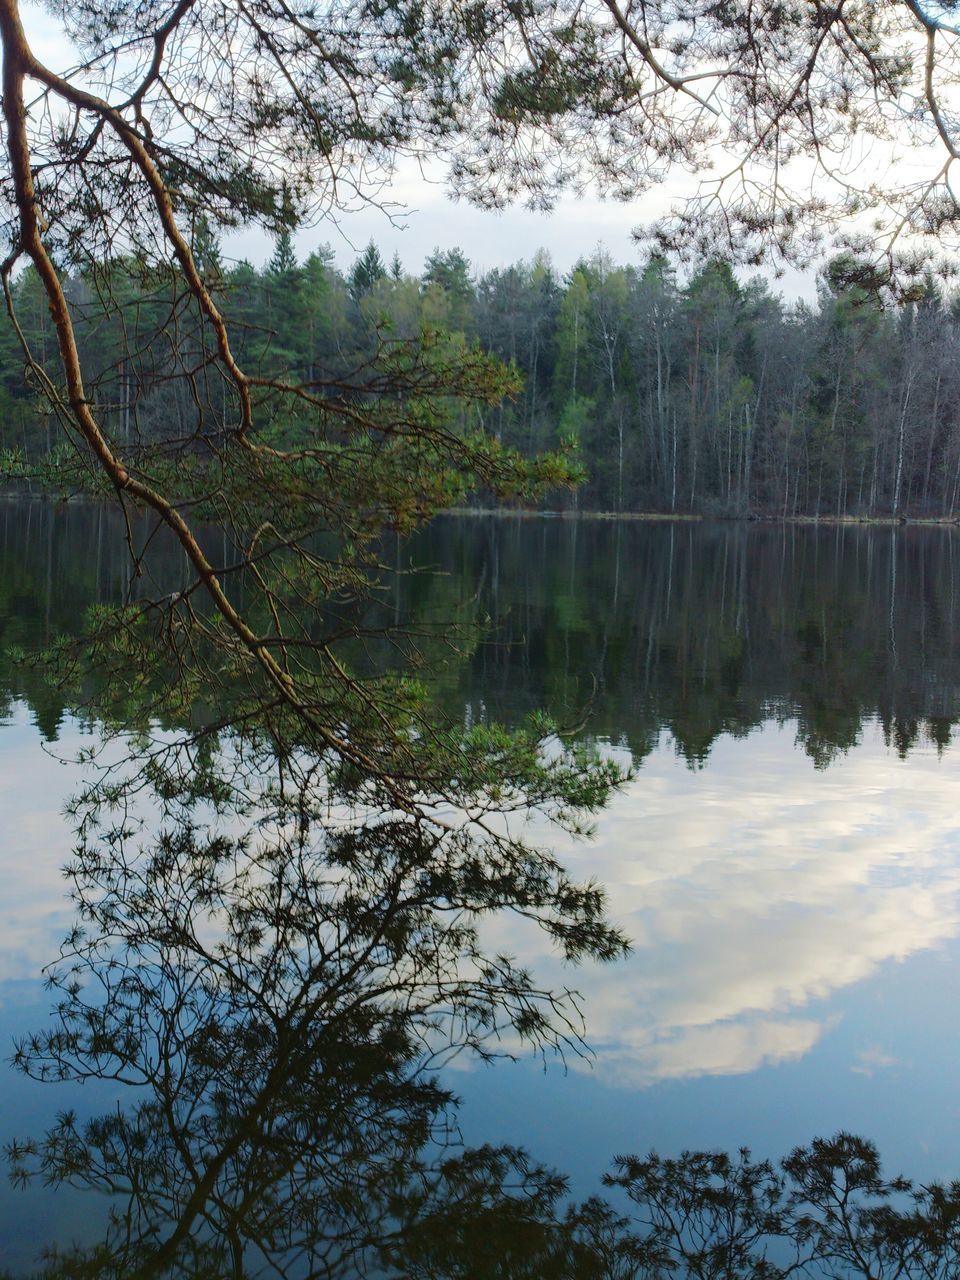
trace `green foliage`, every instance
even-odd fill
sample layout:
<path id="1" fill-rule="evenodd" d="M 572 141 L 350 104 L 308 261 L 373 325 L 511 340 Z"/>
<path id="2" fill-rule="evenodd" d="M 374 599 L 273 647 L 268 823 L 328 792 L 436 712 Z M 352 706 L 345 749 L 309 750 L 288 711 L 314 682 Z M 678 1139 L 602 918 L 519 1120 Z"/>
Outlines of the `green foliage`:
<path id="1" fill-rule="evenodd" d="M 320 431 L 345 454 L 347 436 L 383 432 L 400 397 L 411 396 L 407 435 L 420 429 L 420 393 L 429 366 L 449 380 L 448 393 L 426 409 L 431 426 L 441 402 L 452 430 L 466 437 L 482 425 L 521 467 L 575 439 L 584 473 L 576 505 L 588 508 L 660 509 L 734 515 L 760 510 L 776 515 L 885 513 L 893 509 L 944 514 L 960 504 L 960 435 L 954 429 L 960 386 L 951 302 L 928 280 L 918 301 L 889 306 L 859 259 L 835 259 L 824 272 L 818 307 L 787 308 L 761 281 L 739 282 L 727 261 L 710 258 L 682 285 L 665 258 L 652 255 L 643 269 L 617 268 L 599 252 L 560 283 L 545 257 L 471 278 L 468 261 L 457 249 L 432 254 L 420 279 L 385 270 L 373 244 L 344 279 L 324 247 L 297 263 L 289 230 L 281 233 L 276 254 L 261 272 L 244 263 L 225 269 L 211 227 L 199 219 L 193 244 L 233 334 L 237 353 L 262 379 L 252 410 L 256 429 L 273 449 L 309 447 Z M 69 291 L 90 393 L 123 440 L 128 458 L 167 478 L 181 468 L 196 475 L 197 456 L 216 444 L 239 405 L 171 278 L 124 259 L 69 280 Z M 38 393 L 38 373 L 24 386 L 11 330 L 0 325 L 0 352 L 9 347 L 0 429 L 7 483 L 19 487 L 50 485 L 60 494 L 104 484 L 59 438 L 55 417 Z M 505 487 L 480 474 L 477 484 L 435 484 L 429 503 L 483 505 L 512 492 L 512 500 L 561 507 L 572 502 L 562 491 L 580 472 L 571 464 L 540 484 L 527 477 Z M 27 270 L 13 284 L 13 299 L 40 368 L 53 379 L 56 362 L 35 275 Z M 166 320 L 171 304 L 179 309 L 181 332 L 173 346 Z M 136 344 L 136 358 L 120 353 L 128 338 Z"/>
<path id="2" fill-rule="evenodd" d="M 377 284 L 387 276 L 387 272 L 378 250 L 372 239 L 354 265 L 350 275 L 350 292 L 355 302 L 370 293 Z"/>
<path id="3" fill-rule="evenodd" d="M 578 445 L 596 411 L 596 403 L 588 397 L 573 396 L 565 403 L 561 412 L 558 428 L 560 439 Z"/>

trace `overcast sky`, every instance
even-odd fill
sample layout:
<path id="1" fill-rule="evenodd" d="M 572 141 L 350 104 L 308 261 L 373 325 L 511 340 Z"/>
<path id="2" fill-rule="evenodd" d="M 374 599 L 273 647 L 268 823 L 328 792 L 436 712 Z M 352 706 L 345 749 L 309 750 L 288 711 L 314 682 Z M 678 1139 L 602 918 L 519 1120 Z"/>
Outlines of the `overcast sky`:
<path id="1" fill-rule="evenodd" d="M 418 273 L 426 257 L 436 248 L 461 247 L 476 269 L 485 270 L 532 258 L 541 248 L 548 252 L 558 270 L 565 272 L 602 242 L 617 263 L 640 262 L 644 251 L 632 241 L 631 231 L 645 216 L 639 207 L 594 199 L 564 200 L 551 215 L 513 207 L 501 213 L 481 210 L 451 199 L 441 182 L 427 181 L 411 174 L 386 196 L 403 201 L 408 212 L 393 215 L 376 208 L 342 215 L 337 222 L 323 221 L 297 235 L 298 251 L 307 252 L 322 242 L 330 243 L 339 266 L 347 268 L 372 237 L 388 262 L 396 251 L 407 270 Z M 255 261 L 263 251 L 263 237 L 253 230 L 236 238 L 231 247 Z"/>
<path id="2" fill-rule="evenodd" d="M 388 263 L 397 252 L 406 271 L 419 275 L 426 257 L 436 249 L 461 248 L 476 273 L 532 259 L 539 250 L 545 250 L 561 275 L 602 244 L 617 265 L 639 265 L 645 258 L 645 250 L 632 240 L 631 230 L 665 212 L 681 187 L 656 189 L 642 203 L 624 204 L 594 197 L 565 199 L 549 214 L 513 207 L 501 213 L 482 210 L 451 200 L 439 170 L 434 179 L 427 180 L 413 162 L 399 166 L 395 184 L 380 196 L 380 206 L 329 218 L 299 232 L 295 245 L 301 258 L 320 245 L 329 244 L 340 269 L 349 270 L 358 254 L 372 238 Z M 35 0 L 27 0 L 22 16 L 37 56 L 56 70 L 65 70 L 76 57 L 55 16 Z M 272 242 L 256 228 L 230 236 L 224 246 L 226 256 L 260 265 L 272 254 Z M 815 296 L 815 274 L 791 271 L 771 284 L 787 299 Z M 682 181 L 689 188 L 692 179 L 687 175 Z"/>
<path id="3" fill-rule="evenodd" d="M 437 249 L 461 248 L 476 273 L 532 259 L 541 249 L 547 252 L 559 274 L 567 273 L 581 257 L 588 257 L 601 245 L 618 265 L 641 265 L 647 251 L 633 239 L 632 231 L 668 209 L 672 193 L 666 188 L 657 189 L 642 203 L 625 204 L 592 197 L 562 199 L 551 214 L 514 207 L 501 212 L 482 210 L 451 198 L 442 180 L 425 180 L 411 165 L 383 200 L 393 200 L 401 207 L 393 211 L 373 207 L 319 222 L 297 234 L 296 247 L 301 258 L 321 244 L 329 244 L 342 271 L 349 270 L 360 251 L 373 239 L 387 263 L 396 251 L 406 271 L 418 275 L 427 256 Z M 246 258 L 260 266 L 273 248 L 258 229 L 231 236 L 225 246 L 229 257 Z M 789 300 L 815 296 L 815 273 L 791 270 L 775 281 L 768 271 L 773 289 Z"/>

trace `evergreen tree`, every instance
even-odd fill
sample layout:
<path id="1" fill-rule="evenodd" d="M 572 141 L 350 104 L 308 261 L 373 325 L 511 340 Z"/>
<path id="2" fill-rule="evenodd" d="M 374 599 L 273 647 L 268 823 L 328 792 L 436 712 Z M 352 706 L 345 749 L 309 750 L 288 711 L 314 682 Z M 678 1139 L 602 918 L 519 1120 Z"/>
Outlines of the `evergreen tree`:
<path id="1" fill-rule="evenodd" d="M 378 283 L 386 277 L 387 271 L 377 248 L 372 239 L 356 261 L 350 273 L 350 293 L 356 303 L 371 292 Z"/>
<path id="2" fill-rule="evenodd" d="M 267 268 L 270 274 L 283 278 L 290 276 L 296 271 L 298 263 L 294 249 L 292 235 L 289 229 L 285 228 L 277 235 L 274 251 Z"/>

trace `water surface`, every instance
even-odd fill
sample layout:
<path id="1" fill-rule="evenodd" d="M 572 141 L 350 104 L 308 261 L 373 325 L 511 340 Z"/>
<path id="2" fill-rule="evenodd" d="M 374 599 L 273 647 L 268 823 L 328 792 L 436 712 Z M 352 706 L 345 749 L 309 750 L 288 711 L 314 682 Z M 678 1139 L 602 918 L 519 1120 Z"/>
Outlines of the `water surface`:
<path id="1" fill-rule="evenodd" d="M 843 1127 L 877 1140 L 889 1163 L 922 1178 L 960 1175 L 960 1116 L 955 1075 L 960 1036 L 955 1006 L 960 970 L 960 753 L 954 744 L 960 717 L 960 544 L 953 529 L 666 524 L 443 518 L 411 544 L 384 548 L 398 570 L 370 614 L 415 621 L 425 662 L 444 661 L 433 678 L 441 707 L 465 721 L 486 718 L 514 723 L 541 707 L 637 769 L 634 778 L 599 819 L 595 841 L 578 845 L 543 830 L 575 872 L 606 885 L 612 912 L 634 941 L 633 955 L 619 966 L 570 971 L 546 953 L 542 938 L 505 921 L 495 941 L 531 961 L 543 978 L 580 988 L 593 1059 L 456 1070 L 467 1140 L 520 1142 L 573 1174 L 577 1191 L 591 1191 L 614 1152 L 747 1144 L 766 1156 Z M 0 1030 L 7 1038 L 38 1023 L 45 1001 L 38 977 L 70 919 L 59 870 L 69 854 L 69 829 L 59 812 L 78 776 L 66 761 L 88 737 L 84 723 L 34 671 L 0 663 L 0 798 L 7 837 L 0 957 Z M 0 508 L 0 645 L 34 646 L 78 629 L 85 605 L 154 588 L 131 577 L 116 520 L 97 508 L 6 502 Z M 15 1243 L 8 1266 L 28 1260 L 28 1236 L 70 1233 L 83 1214 L 71 1201 L 9 1192 L 0 1204 L 0 1236 Z M 6 1072 L 4 1132 L 34 1131 L 59 1107 L 98 1103 L 19 1082 Z M 177 586 L 184 570 L 174 549 L 159 547 L 152 564 L 153 579 Z M 387 660 L 368 649 L 364 663 Z"/>

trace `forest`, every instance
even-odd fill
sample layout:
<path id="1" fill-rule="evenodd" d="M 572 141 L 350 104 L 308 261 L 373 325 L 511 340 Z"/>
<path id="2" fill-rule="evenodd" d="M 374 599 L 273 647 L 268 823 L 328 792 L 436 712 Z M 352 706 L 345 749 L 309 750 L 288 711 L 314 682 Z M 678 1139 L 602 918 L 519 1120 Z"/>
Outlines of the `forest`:
<path id="1" fill-rule="evenodd" d="M 547 450 L 569 450 L 584 477 L 575 492 L 556 490 L 540 504 L 552 509 L 791 518 L 845 516 L 953 517 L 960 503 L 960 300 L 927 277 L 908 302 L 886 299 L 853 256 L 836 255 L 819 274 L 817 303 L 785 302 L 762 277 L 740 278 L 725 260 L 710 257 L 682 279 L 666 257 L 650 253 L 644 266 L 617 265 L 601 247 L 561 276 L 544 253 L 505 268 L 475 273 L 462 250 L 436 250 L 416 276 L 369 244 L 346 274 L 337 269 L 327 246 L 298 261 L 289 233 L 280 234 L 272 257 L 260 270 L 245 262 L 228 265 L 202 219 L 194 232 L 194 248 L 234 330 L 242 358 L 266 375 L 321 388 L 328 397 L 376 383 L 385 354 L 424 337 L 492 354 L 509 366 L 513 392 L 493 407 L 470 404 L 457 412 L 462 430 L 480 426 L 530 459 Z M 146 276 L 135 262 L 118 261 L 91 276 L 75 275 L 67 281 L 88 385 L 128 448 L 170 431 L 171 418 L 184 442 L 217 432 L 230 410 L 224 386 L 213 384 L 194 333 L 163 275 Z M 33 380 L 24 381 L 19 340 L 8 323 L 0 332 L 0 444 L 28 475 L 29 463 L 54 451 L 53 415 Z M 13 285 L 17 316 L 41 366 L 53 355 L 52 327 L 36 274 L 27 268 Z M 302 427 L 265 401 L 258 412 L 281 438 L 293 438 Z"/>

